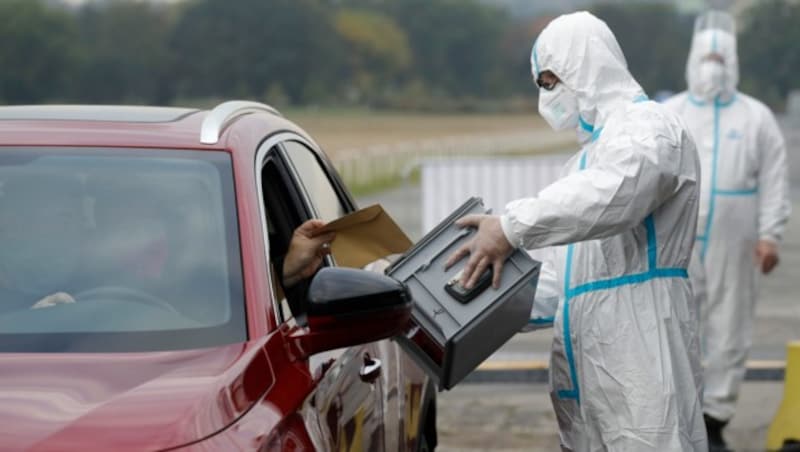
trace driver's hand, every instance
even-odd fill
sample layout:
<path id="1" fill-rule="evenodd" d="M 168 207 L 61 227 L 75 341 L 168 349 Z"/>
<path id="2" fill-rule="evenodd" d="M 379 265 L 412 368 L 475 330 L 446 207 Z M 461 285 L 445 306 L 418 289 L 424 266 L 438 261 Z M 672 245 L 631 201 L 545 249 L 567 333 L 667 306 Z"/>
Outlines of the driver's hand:
<path id="1" fill-rule="evenodd" d="M 305 222 L 295 229 L 283 265 L 283 282 L 286 287 L 292 287 L 300 281 L 308 278 L 314 274 L 326 255 L 330 254 L 330 243 L 335 239 L 335 232 L 322 232 L 326 223 L 316 218 Z"/>
<path id="2" fill-rule="evenodd" d="M 54 306 L 58 304 L 75 303 L 75 299 L 69 294 L 64 292 L 58 292 L 47 296 L 41 299 L 32 305 L 30 309 L 36 309 L 50 307 Z"/>

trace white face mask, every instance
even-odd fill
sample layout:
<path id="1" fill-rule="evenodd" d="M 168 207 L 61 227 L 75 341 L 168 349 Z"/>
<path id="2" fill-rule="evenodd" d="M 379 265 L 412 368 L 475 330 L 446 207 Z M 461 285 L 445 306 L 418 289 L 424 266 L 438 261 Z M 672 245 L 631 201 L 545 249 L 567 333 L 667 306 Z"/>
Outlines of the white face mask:
<path id="1" fill-rule="evenodd" d="M 540 89 L 539 94 L 539 99 L 538 106 L 540 114 L 554 130 L 559 131 L 574 128 L 578 125 L 579 121 L 578 101 L 574 93 L 563 85 L 563 83 L 557 83 L 555 87 L 551 90 Z"/>
<path id="2" fill-rule="evenodd" d="M 699 77 L 697 89 L 698 93 L 704 97 L 710 99 L 722 93 L 725 87 L 726 78 L 725 67 L 717 61 L 707 60 L 700 63 L 699 72 Z"/>

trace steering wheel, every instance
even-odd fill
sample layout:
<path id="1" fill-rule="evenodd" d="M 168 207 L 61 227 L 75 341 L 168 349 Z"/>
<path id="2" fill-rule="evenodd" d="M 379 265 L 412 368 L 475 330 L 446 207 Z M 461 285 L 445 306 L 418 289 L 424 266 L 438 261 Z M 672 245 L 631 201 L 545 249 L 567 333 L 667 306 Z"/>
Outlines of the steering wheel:
<path id="1" fill-rule="evenodd" d="M 180 315 L 180 313 L 171 305 L 162 299 L 140 290 L 119 286 L 101 286 L 77 293 L 74 297 L 76 302 L 87 301 L 93 301 L 105 299 L 122 299 L 126 301 L 130 301 L 153 306 L 172 313 Z"/>

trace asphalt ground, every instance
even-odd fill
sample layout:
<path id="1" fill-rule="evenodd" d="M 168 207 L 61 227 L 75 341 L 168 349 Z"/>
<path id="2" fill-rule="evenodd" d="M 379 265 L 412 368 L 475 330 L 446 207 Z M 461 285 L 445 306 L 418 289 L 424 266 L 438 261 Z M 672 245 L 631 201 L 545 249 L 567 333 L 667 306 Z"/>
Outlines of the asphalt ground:
<path id="1" fill-rule="evenodd" d="M 439 445 L 437 452 L 515 451 L 559 451 L 559 446 L 556 420 L 552 409 L 546 384 L 493 384 L 462 384 L 448 392 L 440 393 L 437 406 Z M 766 432 L 780 402 L 782 394 L 782 382 L 746 382 L 737 406 L 737 414 L 725 430 L 726 441 L 736 452 L 764 451 Z"/>

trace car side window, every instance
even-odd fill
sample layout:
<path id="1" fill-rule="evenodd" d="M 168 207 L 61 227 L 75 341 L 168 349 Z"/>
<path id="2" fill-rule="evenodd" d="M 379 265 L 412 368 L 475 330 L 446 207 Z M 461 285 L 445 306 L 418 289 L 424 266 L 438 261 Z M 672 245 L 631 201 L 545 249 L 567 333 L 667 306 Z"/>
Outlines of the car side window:
<path id="1" fill-rule="evenodd" d="M 261 178 L 261 189 L 267 233 L 269 243 L 273 291 L 275 298 L 278 322 L 293 321 L 293 313 L 289 307 L 274 265 L 286 254 L 294 229 L 308 219 L 319 218 L 325 221 L 331 221 L 347 213 L 349 204 L 339 195 L 325 168 L 311 149 L 301 142 L 288 139 L 270 147 L 262 161 Z M 330 265 L 333 263 L 329 260 L 322 265 Z"/>
<path id="2" fill-rule="evenodd" d="M 281 323 L 294 317 L 287 302 L 278 271 L 277 264 L 286 254 L 294 229 L 310 216 L 310 212 L 305 208 L 298 187 L 294 186 L 288 171 L 278 152 L 279 147 L 272 147 L 267 154 L 261 170 L 261 193 L 264 206 L 265 221 L 270 258 L 270 265 L 271 281 L 276 304 L 277 320 Z"/>
<path id="3" fill-rule="evenodd" d="M 301 186 L 302 186 L 317 216 L 324 221 L 328 222 L 336 219 L 346 214 L 347 210 L 334 187 L 327 173 L 313 151 L 300 142 L 294 141 L 287 141 L 283 143 L 288 159 Z"/>

